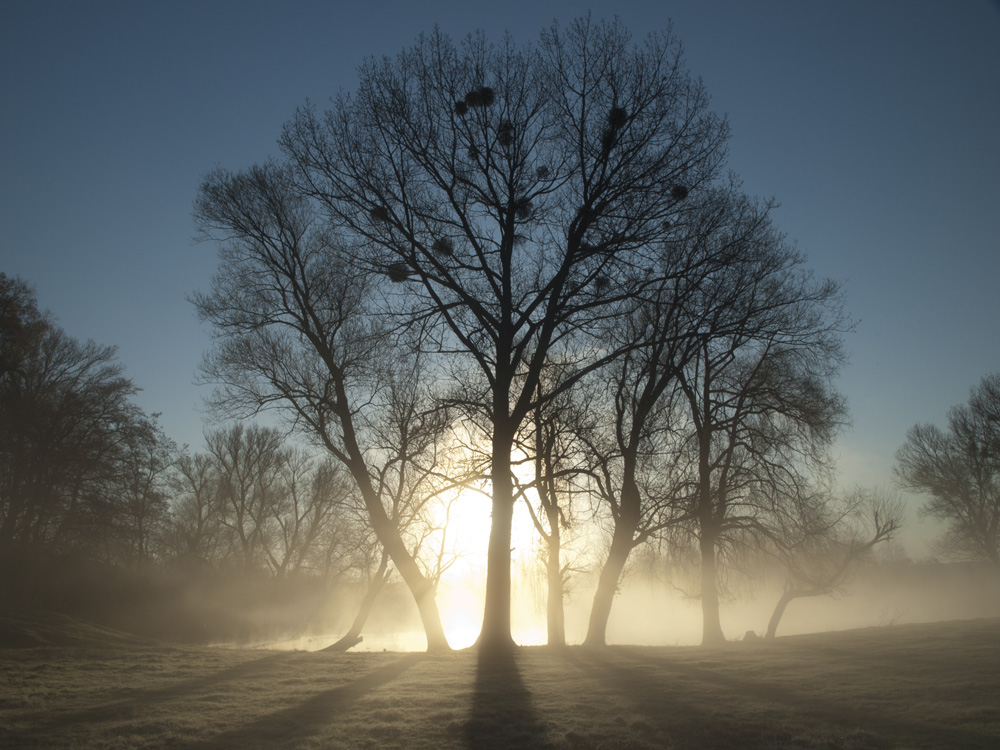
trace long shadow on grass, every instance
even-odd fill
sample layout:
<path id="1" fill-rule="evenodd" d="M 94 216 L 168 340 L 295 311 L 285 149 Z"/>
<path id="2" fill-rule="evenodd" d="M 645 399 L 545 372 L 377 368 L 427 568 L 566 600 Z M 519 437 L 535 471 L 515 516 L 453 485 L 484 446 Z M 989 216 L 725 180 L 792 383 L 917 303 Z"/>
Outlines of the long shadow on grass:
<path id="1" fill-rule="evenodd" d="M 722 708 L 713 719 L 720 724 L 712 731 L 722 734 L 709 744 L 724 748 L 723 737 L 728 739 L 746 728 L 726 727 L 725 705 L 744 705 L 749 701 L 760 705 L 762 710 L 777 708 L 782 715 L 789 708 L 799 713 L 799 723 L 804 725 L 818 721 L 840 735 L 874 732 L 895 742 L 905 739 L 919 746 L 977 748 L 996 748 L 997 737 L 980 730 L 952 724 L 948 726 L 888 715 L 852 704 L 832 703 L 822 695 L 811 695 L 805 690 L 793 690 L 752 679 L 736 677 L 723 666 L 717 669 L 708 669 L 627 649 L 614 649 L 612 658 L 604 657 L 603 670 L 622 685 L 633 684 L 644 674 L 651 695 L 665 696 L 672 682 L 686 678 L 689 684 L 714 685 L 715 705 Z M 636 663 L 636 667 L 627 667 L 614 663 L 616 657 Z M 742 747 L 754 747 L 750 736 L 743 736 Z M 688 715 L 682 718 L 681 730 L 690 723 Z M 659 671 L 656 677 L 649 676 L 649 668 Z M 700 729 L 701 720 L 696 720 L 692 726 Z M 590 659 L 601 660 L 602 656 L 591 654 Z M 758 741 L 768 739 L 758 735 Z M 683 739 L 696 739 L 692 736 Z"/>
<path id="2" fill-rule="evenodd" d="M 479 651 L 476 676 L 470 716 L 466 724 L 464 734 L 469 750 L 506 750 L 510 748 L 519 748 L 523 750 L 551 750 L 552 746 L 546 741 L 546 729 L 534 709 L 531 694 L 525 686 L 516 663 L 515 653 L 509 651 L 494 652 Z"/>
<path id="3" fill-rule="evenodd" d="M 52 711 L 38 712 L 32 716 L 24 737 L 11 732 L 1 739 L 12 747 L 33 747 L 58 746 L 56 742 L 49 743 L 46 738 L 53 734 L 62 737 L 68 731 L 83 731 L 110 722 L 117 722 L 143 715 L 148 708 L 179 699 L 187 699 L 197 696 L 200 691 L 235 681 L 267 675 L 276 662 L 288 658 L 288 653 L 275 653 L 235 665 L 210 674 L 171 683 L 167 686 L 132 690 L 128 697 L 69 711 Z"/>
<path id="4" fill-rule="evenodd" d="M 707 705 L 696 695 L 675 684 L 666 670 L 650 670 L 646 664 L 634 667 L 623 664 L 618 650 L 582 648 L 568 648 L 563 654 L 567 663 L 580 670 L 602 690 L 616 693 L 631 710 L 642 716 L 621 725 L 623 743 L 633 735 L 646 746 L 653 745 L 726 749 L 770 748 L 775 745 L 773 733 L 761 732 L 759 728 L 735 726 L 719 720 L 719 712 L 724 710 L 725 701 Z"/>
<path id="5" fill-rule="evenodd" d="M 41 722 L 55 723 L 61 727 L 78 724 L 93 724 L 130 717 L 148 707 L 179 699 L 190 699 L 201 691 L 227 683 L 266 674 L 276 662 L 288 658 L 288 653 L 283 652 L 268 655 L 232 666 L 213 673 L 159 687 L 133 690 L 128 697 L 66 713 L 56 713 L 40 716 Z"/>
<path id="6" fill-rule="evenodd" d="M 423 652 L 405 656 L 350 683 L 317 694 L 300 704 L 268 714 L 250 718 L 247 723 L 237 728 L 182 747 L 186 750 L 219 750 L 226 748 L 245 750 L 272 750 L 276 748 L 290 747 L 319 733 L 324 727 L 337 721 L 360 698 L 395 679 L 427 656 Z"/>

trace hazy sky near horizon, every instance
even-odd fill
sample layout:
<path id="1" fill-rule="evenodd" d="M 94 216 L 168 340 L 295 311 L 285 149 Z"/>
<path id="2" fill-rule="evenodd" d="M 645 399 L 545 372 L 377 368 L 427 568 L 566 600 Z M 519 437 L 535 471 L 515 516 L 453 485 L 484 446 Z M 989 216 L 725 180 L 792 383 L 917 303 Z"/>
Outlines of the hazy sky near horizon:
<path id="1" fill-rule="evenodd" d="M 480 27 L 495 41 L 507 30 L 519 41 L 530 42 L 555 18 L 565 23 L 589 9 L 586 3 L 514 0 L 486 5 L 463 2 L 169 2 L 60 2 L 4 0 L 0 19 L 0 270 L 34 284 L 40 302 L 72 336 L 117 347 L 146 412 L 159 412 L 167 436 L 201 450 L 203 389 L 193 385 L 199 360 L 211 341 L 185 298 L 208 284 L 216 264 L 214 247 L 195 243 L 191 206 L 200 177 L 218 165 L 237 170 L 276 155 L 281 126 L 307 98 L 319 104 L 356 84 L 356 68 L 365 56 L 393 55 L 436 24 L 456 38 Z M 893 455 L 916 422 L 944 423 L 948 407 L 961 402 L 984 374 L 1000 370 L 1000 239 L 1000 5 L 995 0 L 842 2 L 685 0 L 676 2 L 621 1 L 588 6 L 595 17 L 619 16 L 637 38 L 672 22 L 691 71 L 704 79 L 715 110 L 728 116 L 732 130 L 729 163 L 750 193 L 777 199 L 776 220 L 819 275 L 842 281 L 857 329 L 846 340 L 850 361 L 837 383 L 850 401 L 853 424 L 836 445 L 844 484 L 892 484 Z"/>

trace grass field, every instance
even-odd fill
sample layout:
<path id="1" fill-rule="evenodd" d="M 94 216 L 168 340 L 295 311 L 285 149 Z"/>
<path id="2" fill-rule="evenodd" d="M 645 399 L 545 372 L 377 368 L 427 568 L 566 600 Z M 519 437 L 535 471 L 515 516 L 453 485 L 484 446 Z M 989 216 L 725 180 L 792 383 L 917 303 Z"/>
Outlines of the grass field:
<path id="1" fill-rule="evenodd" d="M 512 660 L 481 660 L 470 650 L 446 654 L 285 652 L 184 647 L 143 640 L 57 615 L 0 614 L 0 748 L 103 748 L 245 749 L 328 748 L 847 748 L 1000 748 L 1000 619 L 899 626 L 780 638 L 771 643 L 732 643 L 720 649 L 613 647 L 604 650 L 520 648 Z"/>

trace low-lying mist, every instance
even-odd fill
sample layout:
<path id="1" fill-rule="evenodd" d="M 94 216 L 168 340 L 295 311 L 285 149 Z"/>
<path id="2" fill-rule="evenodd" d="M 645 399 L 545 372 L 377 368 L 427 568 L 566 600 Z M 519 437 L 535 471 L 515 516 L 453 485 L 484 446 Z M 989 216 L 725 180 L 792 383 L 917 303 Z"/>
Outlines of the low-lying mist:
<path id="1" fill-rule="evenodd" d="M 363 581 L 329 583 L 316 576 L 304 575 L 275 579 L 264 573 L 216 570 L 208 566 L 134 570 L 71 559 L 4 555 L 0 597 L 6 604 L 57 611 L 127 632 L 175 642 L 313 651 L 328 647 L 350 629 L 364 592 Z M 795 599 L 789 604 L 777 630 L 777 636 L 897 624 L 1000 616 L 1000 571 L 985 563 L 873 562 L 861 566 L 836 594 Z M 610 644 L 661 645 L 693 645 L 701 642 L 701 602 L 682 593 L 697 589 L 691 582 L 667 581 L 635 570 L 625 580 L 614 603 L 607 633 Z M 427 647 L 416 610 L 406 586 L 395 579 L 380 592 L 355 651 L 420 651 Z M 783 588 L 774 570 L 730 581 L 721 612 L 723 631 L 730 640 L 742 639 L 748 630 L 762 636 Z M 483 578 L 473 568 L 442 579 L 437 594 L 445 631 L 453 648 L 471 647 L 479 633 L 483 609 Z M 545 582 L 522 564 L 513 579 L 512 626 L 515 641 L 523 646 L 546 643 Z M 596 582 L 591 574 L 573 574 L 565 606 L 567 643 L 581 643 L 585 637 Z"/>
<path id="2" fill-rule="evenodd" d="M 903 563 L 867 567 L 838 594 L 798 598 L 790 603 L 777 629 L 777 636 L 900 624 L 1000 616 L 1000 571 L 978 563 Z M 701 603 L 659 580 L 634 574 L 625 582 L 614 604 L 608 630 L 608 644 L 661 645 L 697 645 L 701 639 Z M 360 651 L 419 651 L 427 647 L 416 610 L 404 586 L 392 585 L 380 597 L 363 632 L 364 640 L 353 649 Z M 749 630 L 762 637 L 782 590 L 779 584 L 763 582 L 734 593 L 722 606 L 722 626 L 729 640 L 741 640 Z M 454 648 L 470 647 L 478 636 L 483 608 L 483 591 L 472 586 L 445 583 L 439 589 L 439 604 L 450 645 Z M 320 650 L 338 639 L 354 614 L 349 597 L 327 601 L 320 614 L 321 627 L 311 626 L 298 636 L 253 644 L 266 648 Z M 515 578 L 512 619 L 513 638 L 521 645 L 543 645 L 546 641 L 545 601 L 535 586 L 527 585 L 523 578 Z M 567 642 L 581 644 L 586 634 L 593 587 L 581 577 L 565 606 Z"/>

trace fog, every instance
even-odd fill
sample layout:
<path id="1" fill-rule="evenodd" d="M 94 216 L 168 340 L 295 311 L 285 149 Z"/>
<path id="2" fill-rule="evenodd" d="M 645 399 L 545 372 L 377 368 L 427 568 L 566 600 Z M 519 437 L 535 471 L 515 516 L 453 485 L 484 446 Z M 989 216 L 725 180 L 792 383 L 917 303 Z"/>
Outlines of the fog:
<path id="1" fill-rule="evenodd" d="M 957 619 L 1000 617 L 1000 571 L 979 563 L 900 563 L 871 565 L 856 575 L 839 594 L 793 599 L 781 621 L 777 636 Z M 683 646 L 697 645 L 701 639 L 700 602 L 651 577 L 632 575 L 616 598 L 608 629 L 608 644 Z M 395 583 L 382 593 L 363 632 L 364 640 L 353 651 L 422 651 L 426 645 L 416 610 L 404 586 Z M 745 582 L 722 606 L 722 624 L 728 640 L 741 640 L 749 630 L 762 637 L 782 589 L 777 583 L 760 581 L 753 585 Z M 478 635 L 483 609 L 483 591 L 473 585 L 443 582 L 438 595 L 446 633 L 453 648 L 471 647 Z M 324 606 L 320 627 L 311 627 L 299 637 L 257 642 L 254 646 L 283 649 L 319 650 L 338 640 L 354 615 L 351 597 L 330 599 Z M 515 641 L 524 647 L 546 643 L 545 600 L 522 576 L 514 578 L 512 630 Z M 571 644 L 581 643 L 585 637 L 594 586 L 579 575 L 573 596 L 565 604 L 567 641 Z"/>

